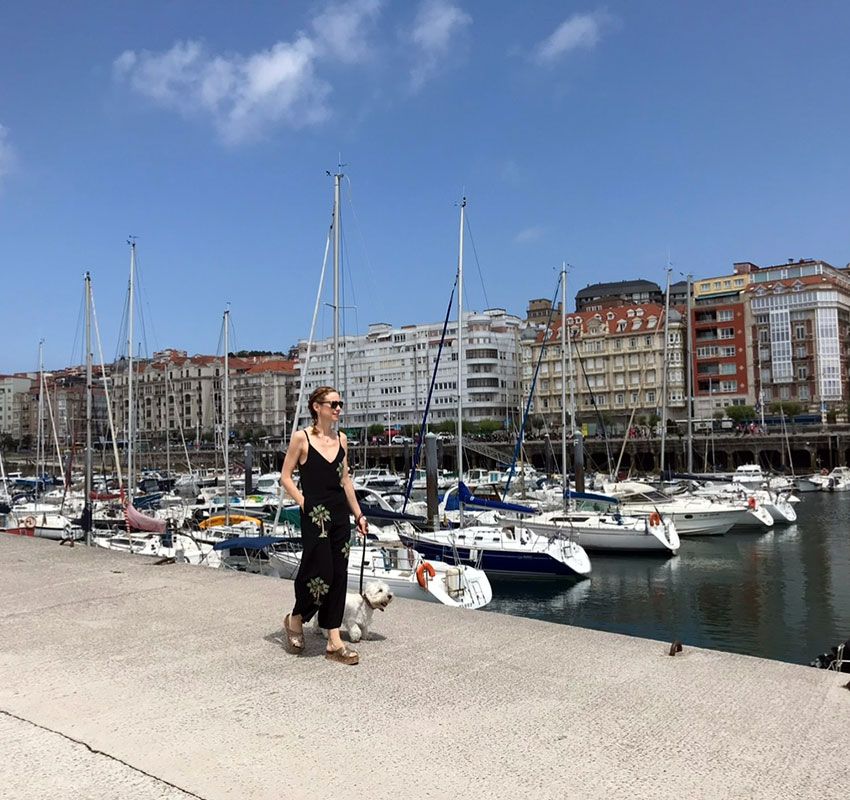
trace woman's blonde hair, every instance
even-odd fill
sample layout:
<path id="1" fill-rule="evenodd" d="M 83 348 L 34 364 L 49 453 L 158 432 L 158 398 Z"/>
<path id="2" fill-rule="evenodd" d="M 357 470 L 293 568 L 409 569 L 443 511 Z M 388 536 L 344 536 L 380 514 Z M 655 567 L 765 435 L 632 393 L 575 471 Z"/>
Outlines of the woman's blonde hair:
<path id="1" fill-rule="evenodd" d="M 308 401 L 308 408 L 313 421 L 313 431 L 318 434 L 318 413 L 314 407 L 314 403 L 322 401 L 324 397 L 331 393 L 338 393 L 334 387 L 328 386 L 318 386 L 311 394 Z"/>

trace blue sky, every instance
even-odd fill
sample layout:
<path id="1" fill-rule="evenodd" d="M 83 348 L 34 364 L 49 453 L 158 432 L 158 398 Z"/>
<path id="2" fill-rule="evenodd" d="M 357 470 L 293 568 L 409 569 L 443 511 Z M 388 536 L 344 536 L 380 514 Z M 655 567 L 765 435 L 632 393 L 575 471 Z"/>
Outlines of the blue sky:
<path id="1" fill-rule="evenodd" d="M 78 320 L 84 270 L 91 270 L 106 358 L 116 355 L 127 280 L 129 234 L 137 235 L 148 352 L 171 345 L 192 352 L 217 352 L 222 310 L 231 303 L 236 348 L 285 349 L 308 334 L 330 214 L 333 182 L 324 174 L 343 157 L 347 331 L 363 331 L 373 320 L 400 324 L 442 320 L 456 265 L 458 197 L 465 191 L 476 253 L 467 247 L 467 302 L 470 307 L 500 306 L 521 315 L 529 298 L 552 296 L 561 260 L 572 264 L 570 293 L 593 281 L 641 276 L 662 283 L 668 251 L 675 273 L 723 274 L 739 259 L 764 264 L 815 256 L 841 267 L 850 260 L 848 124 L 850 6 L 844 3 L 502 2 L 356 0 L 336 3 L 267 2 L 263 3 L 150 2 L 6 4 L 0 34 L 0 260 L 3 275 L 1 372 L 34 369 L 42 336 L 48 368 L 79 360 Z M 318 335 L 331 334 L 330 312 L 322 312 Z"/>

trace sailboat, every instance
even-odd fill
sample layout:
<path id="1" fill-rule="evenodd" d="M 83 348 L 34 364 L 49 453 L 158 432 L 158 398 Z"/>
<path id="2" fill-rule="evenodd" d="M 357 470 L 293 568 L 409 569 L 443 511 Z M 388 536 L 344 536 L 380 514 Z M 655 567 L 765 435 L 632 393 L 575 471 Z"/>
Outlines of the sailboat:
<path id="1" fill-rule="evenodd" d="M 542 536 L 524 529 L 521 523 L 507 521 L 498 525 L 464 525 L 464 507 L 476 505 L 475 498 L 464 483 L 463 458 L 463 373 L 464 351 L 463 316 L 463 259 L 466 198 L 460 202 L 460 223 L 458 269 L 457 351 L 458 373 L 458 413 L 456 443 L 457 451 L 459 515 L 457 528 L 402 534 L 402 541 L 428 557 L 474 565 L 487 573 L 513 577 L 586 577 L 592 569 L 587 554 L 574 538 L 559 531 Z M 517 513 L 534 513 L 533 509 L 512 504 L 495 504 L 488 502 L 486 507 Z"/>
<path id="2" fill-rule="evenodd" d="M 75 541 L 84 538 L 83 530 L 59 509 L 47 506 L 43 500 L 46 440 L 44 411 L 46 402 L 63 483 L 65 483 L 65 476 L 54 418 L 45 376 L 43 352 L 44 340 L 39 343 L 38 414 L 35 490 L 32 502 L 14 505 L 4 517 L 2 531 L 9 534 L 50 539 L 56 541 Z"/>
<path id="3" fill-rule="evenodd" d="M 413 548 L 390 547 L 387 543 L 378 547 L 352 540 L 348 570 L 348 586 L 354 590 L 361 591 L 361 570 L 364 579 L 377 578 L 387 583 L 395 594 L 413 599 L 432 600 L 446 605 L 474 609 L 484 607 L 492 598 L 492 591 L 487 574 L 472 565 L 442 563 L 441 559 L 426 559 Z M 340 181 L 343 176 L 338 172 L 334 174 L 333 247 L 333 295 L 334 330 L 333 381 L 338 386 L 339 372 L 339 302 L 340 208 Z M 301 560 L 302 551 L 280 548 L 269 552 L 269 561 L 282 577 L 294 578 Z M 293 425 L 297 424 L 300 397 Z M 323 289 L 320 280 L 319 295 Z M 305 392 L 303 381 L 301 395 Z M 379 509 L 383 515 L 386 509 Z"/>
<path id="4" fill-rule="evenodd" d="M 566 313 L 567 303 L 567 274 L 565 263 L 561 271 L 562 302 L 561 307 L 561 398 L 562 466 L 561 509 L 546 512 L 525 519 L 523 523 L 533 534 L 547 536 L 555 534 L 575 536 L 584 549 L 603 551 L 658 552 L 668 555 L 677 554 L 680 543 L 673 519 L 663 517 L 657 513 L 645 517 L 628 516 L 623 513 L 616 498 L 581 492 L 571 492 L 566 463 L 567 441 L 566 407 L 567 356 L 572 354 L 572 336 L 568 337 Z M 573 387 L 572 370 L 570 368 L 570 425 L 573 439 L 575 435 L 576 406 Z"/>

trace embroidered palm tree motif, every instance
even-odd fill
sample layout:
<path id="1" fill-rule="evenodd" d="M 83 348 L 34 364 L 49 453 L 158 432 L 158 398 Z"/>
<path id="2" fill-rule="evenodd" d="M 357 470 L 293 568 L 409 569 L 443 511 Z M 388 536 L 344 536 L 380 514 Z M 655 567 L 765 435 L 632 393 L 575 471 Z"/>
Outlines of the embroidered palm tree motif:
<path id="1" fill-rule="evenodd" d="M 343 483 L 344 477 L 344 471 L 345 467 L 344 465 L 344 461 L 340 461 L 337 467 L 338 476 L 339 476 L 340 485 L 344 484 Z"/>
<path id="2" fill-rule="evenodd" d="M 321 531 L 318 538 L 327 538 L 327 533 L 325 529 L 325 522 L 330 520 L 330 513 L 327 508 L 322 505 L 318 505 L 312 509 L 309 516 L 312 522 L 320 527 Z"/>
<path id="3" fill-rule="evenodd" d="M 341 551 L 346 560 L 349 556 L 351 548 L 351 541 L 346 541 L 342 546 Z"/>
<path id="4" fill-rule="evenodd" d="M 308 582 L 307 586 L 308 590 L 313 597 L 317 605 L 321 604 L 321 598 L 329 591 L 329 585 L 319 577 L 314 577 Z"/>

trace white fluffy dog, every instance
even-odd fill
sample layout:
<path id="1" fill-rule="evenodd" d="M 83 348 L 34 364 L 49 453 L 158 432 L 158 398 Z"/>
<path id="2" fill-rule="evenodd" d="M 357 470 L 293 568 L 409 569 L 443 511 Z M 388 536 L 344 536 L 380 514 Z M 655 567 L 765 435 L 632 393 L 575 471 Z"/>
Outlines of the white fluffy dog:
<path id="1" fill-rule="evenodd" d="M 362 595 L 347 592 L 344 614 L 341 628 L 341 632 L 347 632 L 351 642 L 357 642 L 363 639 L 368 639 L 373 616 L 375 610 L 384 611 L 394 597 L 387 584 L 381 581 L 371 581 L 365 585 Z M 319 627 L 317 617 L 314 620 L 314 632 L 327 637 L 327 631 Z"/>

